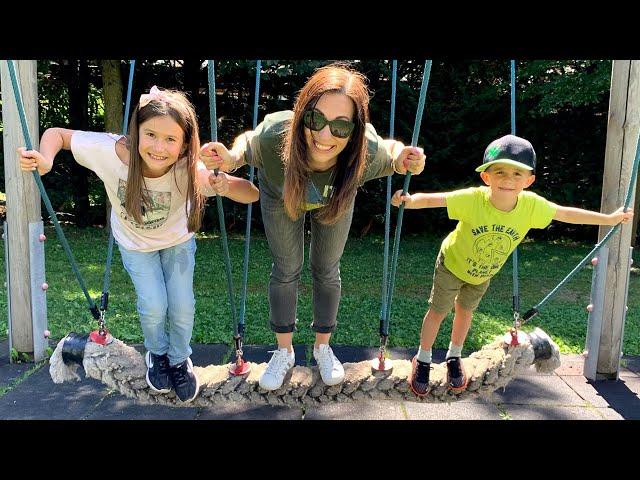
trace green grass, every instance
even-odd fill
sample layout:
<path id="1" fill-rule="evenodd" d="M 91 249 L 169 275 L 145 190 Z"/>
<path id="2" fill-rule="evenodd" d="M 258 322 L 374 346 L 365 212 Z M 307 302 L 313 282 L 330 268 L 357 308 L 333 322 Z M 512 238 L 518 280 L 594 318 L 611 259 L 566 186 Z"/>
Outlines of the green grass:
<path id="1" fill-rule="evenodd" d="M 381 288 L 383 239 L 377 235 L 360 239 L 349 239 L 341 266 L 343 295 L 338 317 L 338 327 L 331 342 L 359 346 L 377 346 Z M 429 236 L 405 236 L 402 240 L 392 311 L 389 346 L 416 347 L 420 328 L 431 286 L 433 267 L 441 238 Z M 232 343 L 232 324 L 221 241 L 217 236 L 199 234 L 195 276 L 196 314 L 193 338 L 194 343 Z M 49 327 L 53 338 L 60 338 L 71 331 L 86 332 L 96 327 L 87 309 L 86 301 L 52 227 L 47 227 L 46 262 L 48 289 L 47 300 Z M 525 311 L 540 301 L 586 254 L 592 245 L 529 240 L 520 249 L 520 275 L 521 311 Z M 530 323 L 531 327 L 539 326 L 552 336 L 564 353 L 580 353 L 584 348 L 592 269 L 588 263 L 542 310 Z M 245 344 L 274 344 L 274 336 L 268 326 L 267 284 L 271 262 L 265 237 L 253 234 L 252 238 L 247 300 Z M 465 352 L 473 351 L 507 331 L 512 322 L 511 262 L 494 279 L 476 314 L 465 345 Z M 113 334 L 125 342 L 142 342 L 142 336 L 135 308 L 136 298 L 132 284 L 122 265 L 117 247 L 114 254 L 107 324 Z M 104 230 L 66 228 L 67 235 L 91 295 L 98 299 L 102 286 L 107 240 Z M 631 279 L 623 350 L 625 354 L 640 355 L 640 276 L 634 267 Z M 311 278 L 306 263 L 299 298 L 297 343 L 312 343 L 314 334 L 309 327 L 311 321 Z M 229 241 L 235 290 L 240 293 L 244 238 L 235 235 Z M 7 289 L 0 289 L 0 336 L 7 337 Z M 451 325 L 451 314 L 443 323 L 435 347 L 447 348 Z M 0 285 L 5 281 L 4 255 L 0 255 Z M 636 266 L 640 258 L 636 253 Z"/>

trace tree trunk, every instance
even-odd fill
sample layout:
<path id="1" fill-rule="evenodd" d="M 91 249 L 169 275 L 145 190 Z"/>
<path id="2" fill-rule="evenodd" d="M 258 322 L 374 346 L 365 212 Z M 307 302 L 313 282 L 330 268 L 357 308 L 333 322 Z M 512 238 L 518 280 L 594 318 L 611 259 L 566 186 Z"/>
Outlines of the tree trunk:
<path id="1" fill-rule="evenodd" d="M 122 133 L 123 109 L 123 88 L 119 60 L 104 60 L 101 62 L 103 77 L 103 90 L 105 114 L 105 128 L 107 132 L 116 133 Z M 110 226 L 110 221 L 111 205 L 108 196 L 105 196 L 106 202 L 106 215 L 105 224 L 108 229 Z M 127 126 L 129 119 L 127 119 Z"/>
<path id="2" fill-rule="evenodd" d="M 86 59 L 80 60 L 70 60 L 68 66 L 67 85 L 69 93 L 69 108 L 71 128 L 79 130 L 88 130 L 88 94 L 89 90 L 88 81 L 88 68 Z M 83 228 L 87 227 L 89 223 L 88 175 L 89 170 L 74 161 L 71 165 L 71 181 L 73 186 L 74 210 L 75 221 L 77 226 Z"/>
<path id="3" fill-rule="evenodd" d="M 103 78 L 103 90 L 105 114 L 105 128 L 107 132 L 116 133 L 122 133 L 123 107 L 123 88 L 120 69 L 120 60 L 103 60 L 101 63 Z"/>

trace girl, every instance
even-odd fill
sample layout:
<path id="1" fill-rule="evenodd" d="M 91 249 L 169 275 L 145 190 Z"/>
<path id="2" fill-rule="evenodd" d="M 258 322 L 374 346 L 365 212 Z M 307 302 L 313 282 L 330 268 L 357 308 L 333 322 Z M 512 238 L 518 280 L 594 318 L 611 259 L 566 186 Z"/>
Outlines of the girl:
<path id="1" fill-rule="evenodd" d="M 173 388 L 180 401 L 191 402 L 198 394 L 199 382 L 193 371 L 190 343 L 194 323 L 195 301 L 193 290 L 193 277 L 196 247 L 194 234 L 200 227 L 205 196 L 223 195 L 242 203 L 255 202 L 259 196 L 257 188 L 248 181 L 221 173 L 217 176 L 196 160 L 200 143 L 195 110 L 182 92 L 161 90 L 154 86 L 148 94 L 143 94 L 132 115 L 128 137 L 105 133 L 77 131 L 61 128 L 52 128 L 45 131 L 40 142 L 40 151 L 18 148 L 22 171 L 37 170 L 42 176 L 52 169 L 54 156 L 62 149 L 71 150 L 77 162 L 94 171 L 103 182 L 111 205 L 111 227 L 125 267 L 131 278 L 137 294 L 137 306 L 146 347 L 147 383 L 155 391 L 166 394 Z M 168 320 L 168 332 L 164 327 Z"/>
<path id="2" fill-rule="evenodd" d="M 262 389 L 273 390 L 281 386 L 287 372 L 294 364 L 292 337 L 296 322 L 297 289 L 303 264 L 305 212 L 310 211 L 311 229 L 310 261 L 313 283 L 313 321 L 311 327 L 316 333 L 314 353 L 323 381 L 330 386 L 339 383 L 344 379 L 344 370 L 328 343 L 336 325 L 336 318 L 341 294 L 340 263 L 351 223 L 357 188 L 369 180 L 389 175 L 393 172 L 418 174 L 423 170 L 425 158 L 421 148 L 406 147 L 400 142 L 380 138 L 369 122 L 369 92 L 363 75 L 343 65 L 333 64 L 317 70 L 300 91 L 292 111 L 284 111 L 267 115 L 255 131 L 246 132 L 236 139 L 231 152 L 221 143 L 208 143 L 201 148 L 200 157 L 209 168 L 219 167 L 226 171 L 248 163 L 256 166 L 262 193 L 261 211 L 273 263 L 269 284 L 270 325 L 276 335 L 278 346 L 259 382 Z"/>

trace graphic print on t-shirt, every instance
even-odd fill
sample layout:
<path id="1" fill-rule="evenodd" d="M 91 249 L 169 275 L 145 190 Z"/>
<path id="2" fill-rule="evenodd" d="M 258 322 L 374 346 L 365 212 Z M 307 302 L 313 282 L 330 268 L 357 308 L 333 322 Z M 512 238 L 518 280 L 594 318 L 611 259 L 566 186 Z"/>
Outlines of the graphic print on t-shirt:
<path id="1" fill-rule="evenodd" d="M 479 268 L 492 270 L 501 266 L 505 261 L 510 251 L 511 241 L 509 237 L 502 233 L 487 233 L 476 239 L 473 249 L 477 259 L 479 260 Z"/>
<path id="2" fill-rule="evenodd" d="M 144 189 L 144 193 L 151 201 L 151 207 L 144 209 L 142 217 L 143 221 L 142 225 L 138 224 L 133 217 L 129 216 L 125 208 L 125 199 L 126 181 L 119 179 L 118 190 L 117 194 L 121 203 L 120 208 L 120 217 L 135 227 L 141 229 L 151 230 L 161 227 L 166 221 L 169 215 L 171 202 L 171 192 L 155 191 Z"/>
<path id="3" fill-rule="evenodd" d="M 324 185 L 322 188 L 322 195 L 318 188 L 311 178 L 307 183 L 306 194 L 305 192 L 306 200 L 302 208 L 306 211 L 316 209 L 327 205 L 333 193 L 334 188 L 333 185 Z"/>
<path id="4" fill-rule="evenodd" d="M 513 246 L 513 242 L 517 242 L 520 238 L 519 233 L 512 228 L 501 225 L 481 225 L 476 227 L 471 230 L 475 237 L 473 245 L 473 258 L 467 258 L 467 274 L 477 278 L 489 278 L 495 274 L 502 266 L 506 261 L 512 250 Z"/>

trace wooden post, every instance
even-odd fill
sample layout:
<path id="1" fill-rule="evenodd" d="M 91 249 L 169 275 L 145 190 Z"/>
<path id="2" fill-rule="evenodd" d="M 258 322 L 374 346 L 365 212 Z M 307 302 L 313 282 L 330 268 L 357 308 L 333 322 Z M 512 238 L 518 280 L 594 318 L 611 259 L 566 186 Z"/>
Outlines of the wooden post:
<path id="1" fill-rule="evenodd" d="M 601 204 L 601 212 L 610 213 L 623 205 L 631 177 L 631 171 L 635 157 L 640 127 L 640 60 L 615 60 L 612 66 L 612 77 L 605 160 L 605 166 Z M 627 283 L 630 270 L 629 266 L 632 225 L 626 224 L 609 240 L 606 278 L 604 287 L 605 291 L 597 366 L 597 379 L 617 379 L 619 369 L 627 301 Z M 599 240 L 603 238 L 611 227 L 603 226 L 599 228 Z M 634 205 L 633 195 L 630 205 Z"/>
<path id="2" fill-rule="evenodd" d="M 36 361 L 44 358 L 46 346 L 44 331 L 46 327 L 46 297 L 42 286 L 44 282 L 44 245 L 37 239 L 42 231 L 41 206 L 40 195 L 32 173 L 23 173 L 20 169 L 17 158 L 16 148 L 25 145 L 7 62 L 3 59 L 0 63 L 0 81 L 3 103 L 2 108 L 7 219 L 5 237 L 7 249 L 7 284 L 10 309 L 8 317 L 10 346 L 19 352 L 32 354 Z M 28 126 L 34 148 L 39 148 L 39 132 L 37 82 L 37 62 L 32 60 L 15 62 L 16 74 L 20 87 Z"/>

